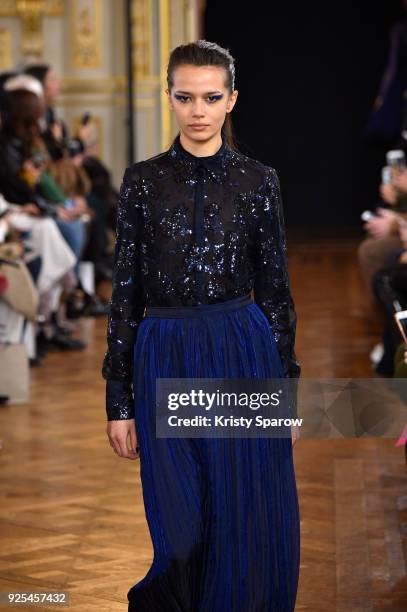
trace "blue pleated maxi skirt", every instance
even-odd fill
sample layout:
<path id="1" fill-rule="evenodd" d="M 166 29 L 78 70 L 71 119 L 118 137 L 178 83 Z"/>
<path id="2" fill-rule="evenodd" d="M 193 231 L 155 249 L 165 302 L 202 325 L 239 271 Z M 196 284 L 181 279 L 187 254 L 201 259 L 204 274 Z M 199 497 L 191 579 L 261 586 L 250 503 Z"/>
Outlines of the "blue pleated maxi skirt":
<path id="1" fill-rule="evenodd" d="M 156 378 L 275 378 L 283 376 L 281 360 L 267 319 L 258 306 L 246 295 L 220 304 L 177 308 L 147 307 L 146 315 L 139 326 L 134 351 L 135 422 L 140 450 L 140 471 L 145 511 L 154 550 L 154 559 L 146 576 L 128 591 L 129 612 L 293 612 L 295 605 L 299 572 L 300 548 L 299 512 L 291 440 L 287 438 L 156 438 L 155 409 Z"/>

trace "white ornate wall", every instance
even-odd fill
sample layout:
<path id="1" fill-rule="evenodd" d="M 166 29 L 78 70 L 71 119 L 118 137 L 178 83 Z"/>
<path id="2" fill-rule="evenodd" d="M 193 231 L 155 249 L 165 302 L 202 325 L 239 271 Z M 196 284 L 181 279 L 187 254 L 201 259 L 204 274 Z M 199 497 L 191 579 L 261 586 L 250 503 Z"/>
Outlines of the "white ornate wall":
<path id="1" fill-rule="evenodd" d="M 89 111 L 94 118 L 100 148 L 99 155 L 112 171 L 116 185 L 120 182 L 127 159 L 125 11 L 125 0 L 0 0 L 0 70 L 14 69 L 30 61 L 42 61 L 52 64 L 63 79 L 62 91 L 58 104 L 59 113 L 73 130 L 83 112 Z M 142 159 L 156 154 L 168 147 L 176 131 L 165 98 L 165 73 L 169 52 L 174 46 L 197 38 L 197 0 L 132 0 L 133 72 L 135 79 L 135 92 L 133 106 L 136 121 L 135 140 L 137 159 Z"/>

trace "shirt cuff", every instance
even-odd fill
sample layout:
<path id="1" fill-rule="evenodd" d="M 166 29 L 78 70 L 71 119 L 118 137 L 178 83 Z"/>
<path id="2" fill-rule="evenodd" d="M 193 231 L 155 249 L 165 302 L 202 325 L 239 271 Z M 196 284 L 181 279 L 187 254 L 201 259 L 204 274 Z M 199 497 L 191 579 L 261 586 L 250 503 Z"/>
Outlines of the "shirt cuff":
<path id="1" fill-rule="evenodd" d="M 134 398 L 132 388 L 132 383 L 127 381 L 107 380 L 106 385 L 106 406 L 107 420 L 122 420 L 134 418 Z"/>

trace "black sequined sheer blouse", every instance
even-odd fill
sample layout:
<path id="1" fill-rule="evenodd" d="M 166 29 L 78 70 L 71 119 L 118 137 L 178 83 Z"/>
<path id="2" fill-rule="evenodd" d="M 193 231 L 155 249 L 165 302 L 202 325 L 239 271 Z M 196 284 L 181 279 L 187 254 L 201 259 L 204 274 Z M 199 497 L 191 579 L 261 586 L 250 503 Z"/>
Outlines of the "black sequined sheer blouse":
<path id="1" fill-rule="evenodd" d="M 299 377 L 300 369 L 294 350 L 296 315 L 289 285 L 285 235 L 279 181 L 275 170 L 230 148 L 225 139 L 217 153 L 207 157 L 196 157 L 183 148 L 178 136 L 168 151 L 148 160 L 136 163 L 126 169 L 120 191 L 112 298 L 107 333 L 108 348 L 104 360 L 102 374 L 107 381 L 106 404 L 108 420 L 134 418 L 134 405 L 132 392 L 133 350 L 137 328 L 143 317 L 145 306 L 188 306 L 221 302 L 249 294 L 253 290 L 255 300 L 270 322 L 287 377 Z"/>

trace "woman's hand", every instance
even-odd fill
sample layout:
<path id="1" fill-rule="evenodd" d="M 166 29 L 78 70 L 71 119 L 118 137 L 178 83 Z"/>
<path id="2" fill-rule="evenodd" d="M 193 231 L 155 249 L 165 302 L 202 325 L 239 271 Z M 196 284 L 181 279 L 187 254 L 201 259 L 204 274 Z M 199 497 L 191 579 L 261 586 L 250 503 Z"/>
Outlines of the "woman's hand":
<path id="1" fill-rule="evenodd" d="M 90 213 L 90 209 L 85 198 L 82 196 L 75 196 L 71 199 L 74 201 L 74 206 L 73 210 L 76 216 L 80 216 L 84 214 L 88 214 Z"/>
<path id="2" fill-rule="evenodd" d="M 368 231 L 370 235 L 376 238 L 380 238 L 388 236 L 398 230 L 397 214 L 387 209 L 382 208 L 378 208 L 376 212 L 378 216 L 372 219 L 363 225 L 364 229 Z"/>
<path id="3" fill-rule="evenodd" d="M 139 458 L 139 450 L 134 419 L 124 419 L 122 420 L 116 420 L 108 421 L 107 428 L 107 433 L 110 444 L 118 456 L 122 457 L 122 458 L 135 459 Z"/>
<path id="4" fill-rule="evenodd" d="M 91 218 L 93 215 L 94 217 L 92 209 L 90 209 L 87 203 L 85 198 L 81 196 L 75 196 L 71 198 L 73 202 L 73 207 L 67 208 L 63 205 L 58 207 L 57 211 L 60 218 L 65 221 L 71 221 L 76 219 L 80 217 L 85 214 L 90 214 Z"/>
<path id="5" fill-rule="evenodd" d="M 40 212 L 37 206 L 33 203 L 26 203 L 28 204 L 21 205 L 20 208 L 21 212 L 23 212 L 29 215 L 33 216 L 37 216 L 41 213 Z"/>
<path id="6" fill-rule="evenodd" d="M 56 208 L 58 218 L 64 221 L 68 222 L 73 221 L 76 217 L 72 210 L 67 209 L 62 205 L 58 205 Z"/>
<path id="7" fill-rule="evenodd" d="M 299 428 L 297 425 L 291 425 L 291 434 L 292 446 L 294 446 L 296 442 L 299 438 L 300 437 Z"/>

